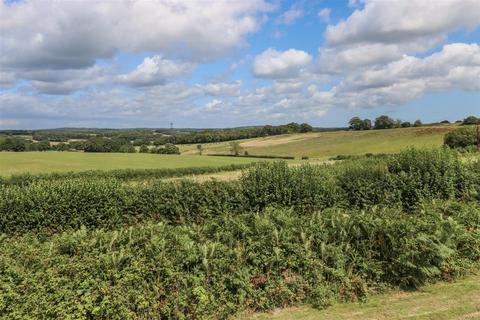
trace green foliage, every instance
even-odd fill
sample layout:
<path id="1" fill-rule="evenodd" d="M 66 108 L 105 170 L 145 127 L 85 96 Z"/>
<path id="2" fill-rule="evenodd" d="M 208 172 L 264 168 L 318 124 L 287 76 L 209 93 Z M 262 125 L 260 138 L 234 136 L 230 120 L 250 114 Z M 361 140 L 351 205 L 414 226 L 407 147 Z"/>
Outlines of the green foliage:
<path id="1" fill-rule="evenodd" d="M 188 222 L 179 226 L 158 222 L 122 228 L 114 231 L 84 227 L 49 237 L 27 234 L 20 237 L 0 237 L 0 318 L 5 319 L 44 318 L 145 319 L 224 319 L 241 310 L 268 310 L 306 302 L 322 309 L 335 301 L 361 301 L 371 292 L 390 286 L 414 288 L 428 282 L 455 277 L 478 267 L 480 247 L 480 208 L 477 203 L 438 202 L 426 205 L 413 214 L 396 209 L 371 209 L 359 211 L 332 209 L 311 215 L 299 215 L 290 210 L 270 209 L 260 213 L 227 214 L 215 215 L 199 224 Z"/>
<path id="2" fill-rule="evenodd" d="M 476 135 L 475 128 L 472 126 L 465 127 L 459 128 L 453 131 L 446 134 L 444 138 L 444 144 L 451 148 L 466 148 L 475 146 L 477 142 L 476 139 Z"/>
<path id="3" fill-rule="evenodd" d="M 180 151 L 178 147 L 170 143 L 168 143 L 163 146 L 158 147 L 150 150 L 151 153 L 164 154 L 180 154 Z"/>
<path id="4" fill-rule="evenodd" d="M 149 153 L 149 149 L 147 145 L 141 145 L 139 151 L 141 153 Z"/>
<path id="5" fill-rule="evenodd" d="M 424 124 L 420 121 L 422 120 L 417 119 L 414 123 L 413 126 L 415 127 L 419 127 L 423 125 Z"/>
<path id="6" fill-rule="evenodd" d="M 374 126 L 375 129 L 387 129 L 396 127 L 396 121 L 393 119 L 385 115 L 381 115 L 383 116 L 380 116 L 375 119 Z"/>
<path id="7" fill-rule="evenodd" d="M 20 178 L 12 181 L 0 189 L 0 231 L 9 233 L 30 230 L 61 230 L 65 228 L 76 228 L 82 224 L 94 227 L 116 227 L 145 219 L 166 218 L 169 222 L 198 221 L 223 212 L 261 211 L 267 207 L 290 208 L 302 213 L 309 213 L 329 207 L 344 206 L 363 208 L 374 205 L 401 206 L 410 211 L 423 201 L 433 199 L 467 199 L 478 197 L 478 164 L 463 165 L 452 150 L 423 151 L 412 149 L 393 156 L 360 159 L 334 166 L 312 166 L 307 164 L 299 167 L 290 167 L 284 162 L 265 162 L 252 167 L 244 173 L 239 182 L 222 182 L 214 181 L 204 184 L 189 182 L 152 183 L 139 186 L 122 184 L 116 179 L 104 179 L 100 172 L 89 179 L 82 173 L 78 179 L 50 179 Z M 110 177 L 121 177 L 127 181 L 129 172 L 122 170 Z M 133 178 L 137 174 L 141 176 L 152 171 L 140 172 L 132 171 Z M 178 173 L 179 172 L 158 171 L 157 175 Z"/>
<path id="8" fill-rule="evenodd" d="M 480 119 L 472 115 L 473 116 L 469 116 L 463 120 L 462 124 L 465 125 L 469 125 L 478 124 L 480 120 Z"/>
<path id="9" fill-rule="evenodd" d="M 363 120 L 358 117 L 353 117 L 349 122 L 349 129 L 356 130 L 369 130 L 372 128 L 372 124 L 370 119 L 365 119 Z"/>
<path id="10" fill-rule="evenodd" d="M 27 147 L 27 143 L 26 140 L 20 138 L 14 137 L 8 137 L 0 141 L 0 151 L 12 151 L 17 152 L 26 151 Z"/>

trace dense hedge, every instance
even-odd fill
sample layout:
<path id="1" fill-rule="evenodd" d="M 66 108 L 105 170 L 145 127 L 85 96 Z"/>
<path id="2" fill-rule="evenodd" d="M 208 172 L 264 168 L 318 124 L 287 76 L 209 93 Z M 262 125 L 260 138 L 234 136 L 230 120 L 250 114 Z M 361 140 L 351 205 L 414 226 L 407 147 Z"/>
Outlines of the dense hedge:
<path id="1" fill-rule="evenodd" d="M 116 179 L 90 178 L 42 180 L 25 185 L 8 185 L 0 188 L 0 232 L 14 233 L 32 230 L 53 232 L 82 226 L 111 228 L 133 224 L 139 221 L 166 219 L 171 222 L 200 222 L 224 212 L 235 213 L 250 211 L 260 211 L 267 207 L 288 208 L 293 207 L 297 213 L 309 213 L 331 207 L 364 208 L 374 205 L 384 205 L 412 210 L 424 200 L 437 199 L 479 199 L 479 175 L 478 164 L 469 165 L 461 163 L 454 152 L 447 150 L 426 151 L 408 150 L 397 155 L 383 159 L 378 158 L 353 161 L 334 166 L 315 166 L 307 165 L 291 168 L 284 162 L 261 163 L 246 170 L 239 181 L 229 182 L 212 181 L 202 184 L 187 181 L 177 182 L 157 182 L 139 185 L 125 185 Z"/>
<path id="2" fill-rule="evenodd" d="M 236 164 L 214 167 L 194 167 L 163 169 L 121 169 L 104 171 L 98 170 L 75 172 L 48 173 L 44 174 L 18 174 L 7 177 L 0 177 L 0 185 L 26 185 L 38 181 L 52 181 L 57 180 L 80 179 L 78 178 L 87 179 L 97 178 L 106 179 L 115 179 L 123 181 L 142 180 L 177 177 L 189 175 L 207 174 L 220 172 L 241 170 L 255 165 L 255 163 L 249 163 L 245 164 Z"/>
<path id="3" fill-rule="evenodd" d="M 475 126 L 465 126 L 467 127 L 462 127 L 452 131 L 448 133 L 444 136 L 444 145 L 445 145 L 451 148 L 460 148 L 476 150 L 475 149 L 477 142 L 477 135 Z"/>
<path id="4" fill-rule="evenodd" d="M 407 213 L 399 209 L 372 209 L 357 211 L 330 209 L 311 215 L 299 215 L 292 210 L 270 209 L 259 213 L 229 214 L 216 215 L 202 224 L 187 223 L 182 225 L 151 223 L 113 231 L 83 228 L 48 237 L 27 234 L 22 236 L 0 237 L 0 319 L 224 319 L 240 310 L 264 310 L 301 303 L 310 303 L 317 307 L 325 307 L 333 301 L 355 301 L 364 299 L 369 293 L 391 286 L 414 288 L 426 282 L 442 279 L 451 279 L 478 266 L 480 259 L 480 208 L 477 203 L 438 202 Z"/>

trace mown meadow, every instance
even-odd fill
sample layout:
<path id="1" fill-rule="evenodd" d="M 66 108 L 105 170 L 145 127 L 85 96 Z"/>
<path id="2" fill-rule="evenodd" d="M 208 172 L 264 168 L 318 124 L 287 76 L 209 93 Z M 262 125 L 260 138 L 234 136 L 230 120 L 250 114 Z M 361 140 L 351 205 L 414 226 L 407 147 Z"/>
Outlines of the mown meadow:
<path id="1" fill-rule="evenodd" d="M 64 176 L 11 181 L 0 186 L 0 317 L 7 319 L 41 318 L 56 319 L 183 319 L 228 318 L 240 312 L 261 311 L 301 304 L 323 309 L 336 301 L 363 301 L 370 295 L 393 288 L 414 289 L 431 282 L 453 279 L 480 270 L 480 161 L 461 161 L 456 152 L 447 149 L 423 150 L 410 149 L 394 155 L 364 157 L 331 165 L 308 165 L 290 167 L 284 162 L 263 162 L 245 168 L 240 180 L 196 182 L 155 180 L 144 184 L 130 184 L 115 176 Z"/>

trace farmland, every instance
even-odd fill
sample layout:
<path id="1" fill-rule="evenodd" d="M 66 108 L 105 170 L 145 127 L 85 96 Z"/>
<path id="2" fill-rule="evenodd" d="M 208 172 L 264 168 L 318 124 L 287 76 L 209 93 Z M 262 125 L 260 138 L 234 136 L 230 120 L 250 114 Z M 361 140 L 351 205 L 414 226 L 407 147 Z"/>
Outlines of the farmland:
<path id="1" fill-rule="evenodd" d="M 396 153 L 408 147 L 433 148 L 441 146 L 443 142 L 443 135 L 458 126 L 452 125 L 425 127 L 363 131 L 342 131 L 294 134 L 252 139 L 239 140 L 241 147 L 251 155 L 293 156 L 299 159 L 303 156 L 323 160 L 339 155 L 361 155 L 367 153 Z M 257 158 L 198 156 L 197 145 L 179 145 L 182 152 L 181 156 L 175 155 L 113 153 L 53 152 L 24 152 L 20 153 L 8 152 L 0 152 L 0 176 L 29 172 L 34 174 L 39 173 L 96 170 L 176 168 L 221 166 L 231 164 L 243 164 L 262 160 Z M 204 154 L 230 154 L 230 142 L 202 144 Z"/>
<path id="2" fill-rule="evenodd" d="M 369 153 L 395 153 L 408 147 L 427 148 L 440 147 L 443 143 L 443 135 L 458 127 L 454 125 L 438 125 L 433 126 L 364 131 L 341 131 L 282 135 L 262 138 L 240 140 L 240 146 L 251 155 L 280 155 L 300 157 L 305 156 L 323 159 L 339 155 L 355 155 Z M 229 153 L 230 147 L 228 141 L 219 143 L 203 144 L 204 154 Z M 180 148 L 183 154 L 197 154 L 196 145 L 185 145 Z"/>
<path id="3" fill-rule="evenodd" d="M 339 302 L 367 301 L 379 293 L 402 289 L 418 289 L 433 282 L 455 279 L 478 271 L 480 258 L 479 164 L 476 160 L 462 161 L 455 151 L 409 149 L 395 155 L 359 158 L 330 165 L 311 165 L 289 166 L 286 162 L 266 161 L 247 168 L 236 180 L 195 182 L 186 180 L 158 181 L 146 184 L 125 184 L 116 175 L 78 174 L 53 175 L 0 186 L 0 286 L 3 290 L 0 302 L 0 317 L 8 319 L 26 318 L 93 318 L 97 319 L 154 318 L 226 318 L 242 312 L 252 313 L 305 304 L 321 310 Z"/>
<path id="4" fill-rule="evenodd" d="M 77 172 L 91 170 L 136 169 L 168 169 L 194 167 L 215 167 L 233 164 L 243 164 L 260 160 L 252 158 L 214 157 L 203 157 L 192 155 L 175 155 L 112 153 L 94 153 L 72 152 L 24 152 L 20 153 L 10 152 L 0 152 L 0 175 L 8 175 L 28 172 L 33 173 L 65 172 L 70 171 Z"/>

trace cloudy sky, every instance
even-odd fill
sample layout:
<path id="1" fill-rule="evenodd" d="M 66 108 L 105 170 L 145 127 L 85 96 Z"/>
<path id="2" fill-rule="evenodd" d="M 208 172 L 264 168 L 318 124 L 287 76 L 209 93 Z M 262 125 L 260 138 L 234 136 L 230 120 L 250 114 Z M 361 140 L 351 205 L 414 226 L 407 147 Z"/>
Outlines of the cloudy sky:
<path id="1" fill-rule="evenodd" d="M 323 0 L 297 1 L 253 0 L 183 0 L 110 0 L 106 1 L 88 0 L 0 0 L 0 128 L 46 128 L 72 126 L 93 127 L 168 127 L 171 121 L 177 127 L 220 127 L 297 122 L 307 122 L 317 126 L 342 126 L 354 115 L 373 118 L 381 114 L 412 121 L 419 118 L 425 121 L 456 120 L 471 114 L 480 114 L 480 0 L 474 0 Z"/>

